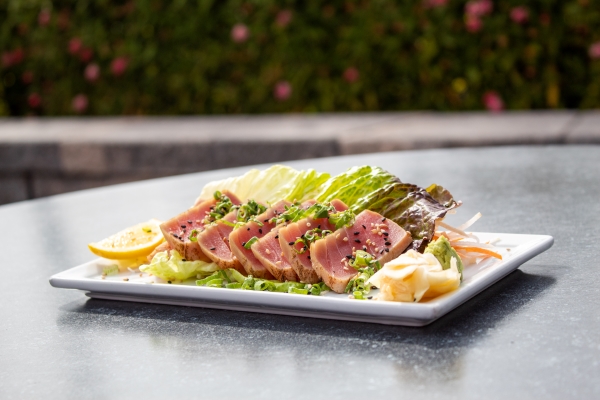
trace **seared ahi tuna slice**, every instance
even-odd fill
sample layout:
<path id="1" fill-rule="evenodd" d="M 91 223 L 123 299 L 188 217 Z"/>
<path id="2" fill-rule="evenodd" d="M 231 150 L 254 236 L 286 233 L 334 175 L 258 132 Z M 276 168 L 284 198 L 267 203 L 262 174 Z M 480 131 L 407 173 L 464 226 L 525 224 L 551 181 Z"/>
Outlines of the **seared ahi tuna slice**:
<path id="1" fill-rule="evenodd" d="M 292 268 L 287 258 L 285 257 L 279 242 L 278 228 L 274 228 L 273 230 L 251 246 L 252 253 L 271 274 L 279 281 L 291 281 L 298 282 L 298 277 Z"/>
<path id="2" fill-rule="evenodd" d="M 255 220 L 251 220 L 237 229 L 233 230 L 229 236 L 230 241 L 229 243 L 231 250 L 236 257 L 242 264 L 247 274 L 263 279 L 273 279 L 273 276 L 267 268 L 256 257 L 250 248 L 243 247 L 255 237 L 262 238 L 274 228 L 274 223 L 269 222 L 271 218 L 285 211 L 285 207 L 291 204 L 286 201 L 279 201 L 265 212 L 255 217 Z M 259 220 L 260 224 L 255 222 Z"/>
<path id="3" fill-rule="evenodd" d="M 149 262 L 151 262 L 154 257 L 157 253 L 166 251 L 170 253 L 171 247 L 169 243 L 167 242 L 163 242 L 163 243 L 156 247 L 151 254 L 147 256 L 148 263 Z"/>
<path id="4" fill-rule="evenodd" d="M 172 248 L 180 253 L 186 260 L 199 260 L 207 262 L 212 261 L 202 251 L 198 243 L 193 239 L 203 230 L 206 223 L 210 221 L 210 214 L 218 202 L 215 198 L 205 201 L 193 207 L 160 225 L 161 230 L 166 240 Z M 239 200 L 232 194 L 224 191 L 221 195 L 229 197 L 233 204 L 240 204 Z"/>
<path id="5" fill-rule="evenodd" d="M 311 260 L 314 269 L 321 279 L 334 291 L 338 293 L 343 293 L 350 279 L 356 275 L 357 271 L 348 264 L 348 260 L 352 257 L 355 250 L 364 250 L 373 255 L 382 265 L 387 262 L 399 256 L 411 243 L 411 235 L 391 220 L 384 218 L 379 214 L 366 209 L 356 217 L 355 222 L 351 227 L 340 229 L 325 238 L 311 244 Z"/>
<path id="6" fill-rule="evenodd" d="M 279 230 L 286 225 L 280 224 L 267 234 L 252 245 L 251 249 L 256 258 L 263 264 L 276 279 L 280 281 L 298 281 L 299 278 L 290 264 L 290 259 L 286 257 L 282 249 L 280 242 Z M 307 209 L 317 202 L 314 200 L 309 200 L 302 203 L 298 208 Z M 286 241 L 285 248 L 289 247 Z"/>
<path id="7" fill-rule="evenodd" d="M 226 215 L 225 217 L 205 227 L 204 231 L 198 234 L 197 241 L 204 254 L 218 265 L 222 269 L 233 268 L 245 274 L 244 268 L 231 251 L 229 244 L 229 236 L 234 228 L 229 224 L 234 224 L 237 220 L 237 209 Z"/>
<path id="8" fill-rule="evenodd" d="M 303 251 L 303 244 L 299 243 L 290 245 L 311 229 L 318 228 L 325 230 L 335 231 L 335 226 L 329 222 L 328 218 L 320 218 L 316 219 L 310 218 L 306 218 L 294 223 L 279 228 L 279 241 L 285 257 L 289 260 L 292 268 L 298 276 L 301 282 L 308 283 L 319 283 L 321 279 L 314 270 L 312 266 L 310 250 Z M 336 199 L 330 202 L 337 212 L 344 211 L 349 208 L 341 201 Z"/>

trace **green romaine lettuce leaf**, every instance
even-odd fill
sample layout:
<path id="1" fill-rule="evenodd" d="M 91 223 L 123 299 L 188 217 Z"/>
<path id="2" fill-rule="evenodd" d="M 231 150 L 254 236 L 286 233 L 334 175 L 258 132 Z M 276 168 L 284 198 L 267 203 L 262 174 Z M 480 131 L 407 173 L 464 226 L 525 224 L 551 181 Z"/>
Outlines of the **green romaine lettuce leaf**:
<path id="1" fill-rule="evenodd" d="M 338 199 L 349 205 L 351 210 L 355 212 L 354 204 L 358 202 L 362 197 L 370 195 L 373 192 L 391 183 L 400 181 L 397 177 L 379 167 L 365 166 L 351 168 L 345 172 L 329 179 L 322 187 L 316 198 L 317 202 L 327 202 L 334 199 Z"/>
<path id="2" fill-rule="evenodd" d="M 215 191 L 228 190 L 236 195 L 240 200 L 245 201 L 251 199 L 266 204 L 272 204 L 283 199 L 290 201 L 297 200 L 302 200 L 314 197 L 324 182 L 331 176 L 327 173 L 320 173 L 312 169 L 300 171 L 281 165 L 275 165 L 263 171 L 253 169 L 241 176 L 208 183 L 201 192 L 199 199 L 210 199 Z"/>
<path id="3" fill-rule="evenodd" d="M 179 280 L 184 280 L 201 275 L 208 275 L 218 270 L 218 266 L 214 263 L 208 263 L 201 261 L 184 261 L 181 255 L 176 250 L 171 250 L 170 257 L 167 251 L 157 253 L 153 258 L 150 264 L 141 266 L 140 271 L 152 274 L 164 280 L 170 281 Z"/>

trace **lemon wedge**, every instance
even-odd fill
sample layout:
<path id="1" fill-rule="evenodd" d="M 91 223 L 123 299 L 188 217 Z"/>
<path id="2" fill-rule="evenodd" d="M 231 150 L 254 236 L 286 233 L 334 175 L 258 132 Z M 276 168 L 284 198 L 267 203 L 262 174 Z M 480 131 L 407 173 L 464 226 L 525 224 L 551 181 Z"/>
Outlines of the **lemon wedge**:
<path id="1" fill-rule="evenodd" d="M 160 221 L 153 219 L 152 220 L 127 228 L 98 242 L 88 244 L 89 249 L 95 254 L 104 258 L 116 260 L 129 260 L 147 256 L 160 244 L 163 242 L 164 238 L 159 226 Z"/>

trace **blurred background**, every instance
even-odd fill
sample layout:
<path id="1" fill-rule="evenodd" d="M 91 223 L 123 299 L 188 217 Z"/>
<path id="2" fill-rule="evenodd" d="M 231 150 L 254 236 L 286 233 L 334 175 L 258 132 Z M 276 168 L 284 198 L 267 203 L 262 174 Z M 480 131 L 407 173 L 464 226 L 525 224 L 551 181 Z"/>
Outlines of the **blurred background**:
<path id="1" fill-rule="evenodd" d="M 394 149 L 494 144 L 596 142 L 598 114 L 584 111 L 600 107 L 600 0 L 469 0 L 363 1 L 179 0 L 97 1 L 0 0 L 0 117 L 0 172 L 0 204 L 100 185 L 236 165 Z"/>

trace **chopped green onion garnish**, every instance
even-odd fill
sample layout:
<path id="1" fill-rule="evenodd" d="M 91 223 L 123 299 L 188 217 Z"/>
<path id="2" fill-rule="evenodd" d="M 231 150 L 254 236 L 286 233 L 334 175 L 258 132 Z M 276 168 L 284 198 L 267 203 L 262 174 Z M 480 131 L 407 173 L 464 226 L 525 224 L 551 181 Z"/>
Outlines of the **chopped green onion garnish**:
<path id="1" fill-rule="evenodd" d="M 197 236 L 199 232 L 197 229 L 193 229 L 188 237 L 188 239 L 192 242 L 197 242 Z"/>
<path id="2" fill-rule="evenodd" d="M 220 270 L 202 279 L 196 280 L 196 285 L 201 286 L 246 290 L 263 291 L 298 294 L 308 295 L 309 294 L 317 296 L 330 289 L 322 282 L 315 284 L 308 284 L 297 282 L 281 282 L 263 279 L 255 279 L 252 275 L 245 277 L 237 270 L 230 268 L 231 269 Z"/>
<path id="3" fill-rule="evenodd" d="M 103 275 L 113 275 L 118 274 L 119 270 L 118 266 L 113 264 L 109 266 L 103 267 Z"/>
<path id="4" fill-rule="evenodd" d="M 252 244 L 253 244 L 258 241 L 258 237 L 254 236 L 243 245 L 244 248 L 249 249 L 251 248 Z"/>
<path id="5" fill-rule="evenodd" d="M 229 283 L 225 285 L 225 288 L 230 289 L 240 289 L 242 286 L 242 284 L 238 282 L 233 282 L 235 283 Z"/>
<path id="6" fill-rule="evenodd" d="M 291 287 L 288 289 L 288 293 L 294 294 L 298 294 L 307 295 L 308 293 L 308 289 L 303 288 Z"/>

